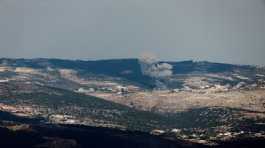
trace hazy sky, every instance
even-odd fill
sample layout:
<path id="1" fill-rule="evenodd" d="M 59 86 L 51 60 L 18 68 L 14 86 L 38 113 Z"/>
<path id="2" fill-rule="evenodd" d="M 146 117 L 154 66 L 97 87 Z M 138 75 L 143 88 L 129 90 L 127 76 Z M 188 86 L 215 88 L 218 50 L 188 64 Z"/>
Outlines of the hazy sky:
<path id="1" fill-rule="evenodd" d="M 147 51 L 155 53 L 160 59 L 167 60 L 185 60 L 190 59 L 245 64 L 256 64 L 265 65 L 265 0 L 0 0 L 0 57 L 22 57 L 26 58 L 43 57 L 94 59 L 121 58 L 138 57 L 142 52 Z"/>

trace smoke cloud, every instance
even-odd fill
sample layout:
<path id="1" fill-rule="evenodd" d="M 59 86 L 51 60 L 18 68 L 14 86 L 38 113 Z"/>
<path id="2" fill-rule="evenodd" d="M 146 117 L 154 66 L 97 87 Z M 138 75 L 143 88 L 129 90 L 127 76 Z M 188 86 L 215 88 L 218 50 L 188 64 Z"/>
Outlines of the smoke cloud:
<path id="1" fill-rule="evenodd" d="M 144 75 L 149 76 L 153 78 L 163 78 L 172 76 L 173 72 L 172 71 L 173 66 L 167 63 L 162 63 L 158 62 L 157 58 L 153 55 L 149 54 L 144 54 L 139 60 L 139 62 L 141 66 L 141 70 Z"/>

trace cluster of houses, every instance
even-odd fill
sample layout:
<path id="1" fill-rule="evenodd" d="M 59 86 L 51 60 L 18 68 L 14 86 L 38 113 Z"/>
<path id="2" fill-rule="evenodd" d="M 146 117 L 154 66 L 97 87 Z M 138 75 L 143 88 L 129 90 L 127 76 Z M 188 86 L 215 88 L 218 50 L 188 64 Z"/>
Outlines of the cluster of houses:
<path id="1" fill-rule="evenodd" d="M 89 94 L 90 93 L 99 92 L 103 92 L 116 93 L 120 95 L 125 94 L 136 92 L 140 90 L 140 88 L 136 86 L 130 85 L 129 86 L 115 85 L 116 86 L 104 87 L 91 87 L 87 88 L 81 87 L 80 88 L 76 90 L 76 92 L 81 93 Z"/>
<path id="2" fill-rule="evenodd" d="M 256 83 L 248 84 L 247 83 L 242 81 L 237 83 L 237 84 L 233 86 L 229 84 L 223 85 L 218 84 L 206 85 L 201 85 L 200 87 L 196 88 L 193 87 L 188 85 L 185 85 L 181 88 L 172 89 L 171 92 L 173 93 L 177 93 L 181 91 L 192 92 L 202 91 L 205 92 L 225 92 L 230 90 L 247 89 L 254 89 L 259 88 L 264 89 L 265 87 L 265 80 L 260 80 Z"/>

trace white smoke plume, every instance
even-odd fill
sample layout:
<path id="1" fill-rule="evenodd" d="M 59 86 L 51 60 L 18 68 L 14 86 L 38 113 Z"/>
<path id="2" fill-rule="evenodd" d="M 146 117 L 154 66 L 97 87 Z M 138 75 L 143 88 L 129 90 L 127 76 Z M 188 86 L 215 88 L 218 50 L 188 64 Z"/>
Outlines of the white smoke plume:
<path id="1" fill-rule="evenodd" d="M 155 78 L 163 78 L 172 76 L 173 72 L 172 71 L 173 66 L 167 63 L 159 63 L 157 59 L 154 55 L 150 54 L 144 54 L 139 60 L 139 62 L 141 66 L 141 70 L 144 75 L 149 76 Z"/>

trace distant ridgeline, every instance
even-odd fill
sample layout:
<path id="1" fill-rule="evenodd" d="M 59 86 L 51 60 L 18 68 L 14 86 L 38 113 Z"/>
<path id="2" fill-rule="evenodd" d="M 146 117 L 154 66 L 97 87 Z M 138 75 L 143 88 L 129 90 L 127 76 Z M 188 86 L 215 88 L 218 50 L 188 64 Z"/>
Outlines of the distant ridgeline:
<path id="1" fill-rule="evenodd" d="M 122 78 L 128 81 L 132 82 L 151 88 L 155 86 L 155 84 L 151 82 L 155 79 L 147 76 L 142 73 L 141 66 L 138 59 L 124 59 L 102 60 L 91 61 L 77 60 L 50 59 L 39 58 L 41 59 L 13 59 L 1 58 L 0 63 L 2 65 L 18 67 L 28 67 L 40 69 L 46 68 L 48 67 L 53 68 L 57 68 L 72 69 L 77 71 L 82 74 L 88 74 L 103 75 Z M 256 69 L 256 66 L 240 65 L 225 64 L 219 63 L 203 62 L 185 61 L 181 61 L 179 62 L 166 62 L 171 65 L 172 65 L 172 69 L 173 75 L 182 74 L 191 74 L 198 73 L 202 74 L 209 73 L 220 73 L 231 72 L 236 70 L 240 71 L 241 70 L 245 72 L 250 72 Z"/>

